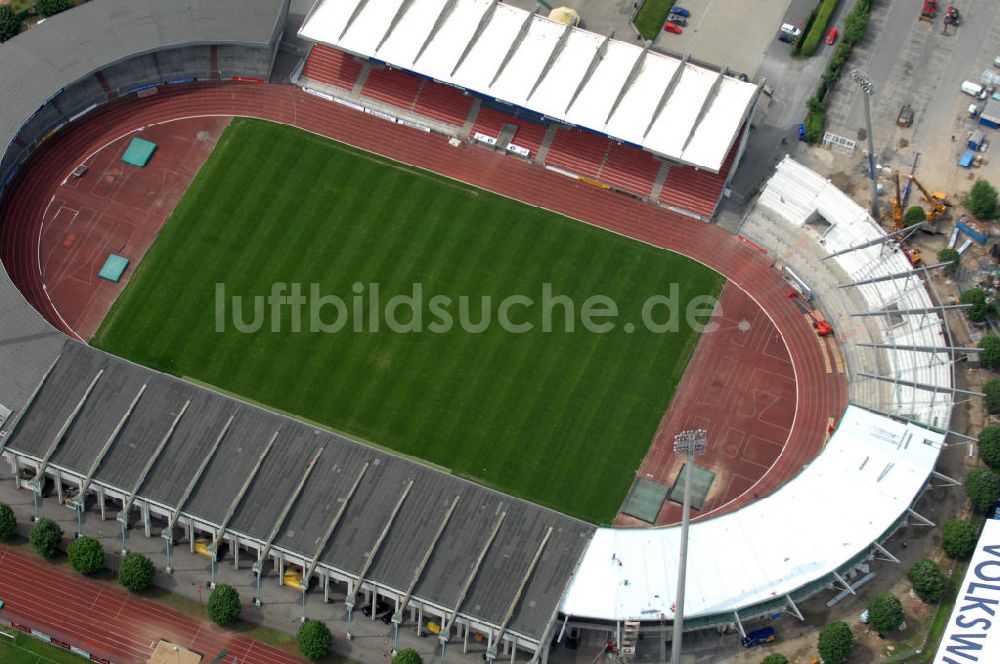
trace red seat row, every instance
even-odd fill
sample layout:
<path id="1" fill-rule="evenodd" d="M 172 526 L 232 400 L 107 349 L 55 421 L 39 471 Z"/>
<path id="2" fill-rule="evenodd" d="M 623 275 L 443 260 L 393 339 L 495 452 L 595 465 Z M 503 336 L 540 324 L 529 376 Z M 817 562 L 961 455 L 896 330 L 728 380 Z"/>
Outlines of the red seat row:
<path id="1" fill-rule="evenodd" d="M 432 81 L 425 81 L 421 87 L 413 110 L 420 114 L 438 121 L 459 126 L 464 124 L 474 100 L 459 89 Z"/>
<path id="2" fill-rule="evenodd" d="M 650 196 L 662 163 L 657 160 L 649 153 L 634 147 L 611 143 L 606 159 L 600 172 L 600 181 L 641 196 Z"/>
<path id="3" fill-rule="evenodd" d="M 481 133 L 496 138 L 499 134 L 504 124 L 516 125 L 517 129 L 512 142 L 531 151 L 532 157 L 538 152 L 546 131 L 546 127 L 529 121 L 519 119 L 507 114 L 488 107 L 480 107 L 479 111 L 472 129 L 472 133 Z"/>
<path id="4" fill-rule="evenodd" d="M 363 96 L 407 110 L 412 110 L 417 97 L 424 83 L 423 79 L 401 71 L 385 68 L 387 69 L 372 69 L 369 73 L 362 90 Z"/>
<path id="5" fill-rule="evenodd" d="M 578 129 L 560 128 L 556 133 L 545 159 L 546 164 L 558 167 L 579 175 L 597 180 L 610 144 L 608 139 L 593 133 Z"/>
<path id="6" fill-rule="evenodd" d="M 313 46 L 307 59 L 302 73 L 304 77 L 317 82 L 335 86 L 348 90 L 352 90 L 363 65 L 355 58 L 344 52 L 318 44 Z"/>
<path id="7" fill-rule="evenodd" d="M 742 136 L 737 136 L 718 174 L 685 165 L 672 165 L 659 198 L 660 202 L 689 210 L 705 217 L 713 216 L 734 161 Z"/>

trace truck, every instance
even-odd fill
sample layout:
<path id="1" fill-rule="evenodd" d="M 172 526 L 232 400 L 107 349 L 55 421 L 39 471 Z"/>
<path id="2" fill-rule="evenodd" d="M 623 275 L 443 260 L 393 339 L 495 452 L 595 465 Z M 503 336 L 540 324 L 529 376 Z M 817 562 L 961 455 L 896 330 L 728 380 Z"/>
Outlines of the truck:
<path id="1" fill-rule="evenodd" d="M 912 107 L 908 104 L 903 104 L 897 117 L 897 125 L 901 127 L 909 127 L 912 125 L 914 114 Z"/>

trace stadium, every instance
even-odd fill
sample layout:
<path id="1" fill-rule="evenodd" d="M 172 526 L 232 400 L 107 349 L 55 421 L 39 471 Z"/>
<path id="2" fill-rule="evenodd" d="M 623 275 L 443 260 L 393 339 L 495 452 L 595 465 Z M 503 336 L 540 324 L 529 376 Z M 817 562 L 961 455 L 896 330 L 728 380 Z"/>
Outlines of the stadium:
<path id="1" fill-rule="evenodd" d="M 438 625 L 442 659 L 448 642 L 490 658 L 547 660 L 551 645 L 595 634 L 634 654 L 641 634 L 661 641 L 673 618 L 678 549 L 677 509 L 666 497 L 681 464 L 672 458 L 670 440 L 682 428 L 705 427 L 718 455 L 706 462 L 719 478 L 692 527 L 685 629 L 728 628 L 742 633 L 785 612 L 802 618 L 797 603 L 818 594 L 853 594 L 872 558 L 894 560 L 890 538 L 904 524 L 931 525 L 913 508 L 926 490 L 948 481 L 934 471 L 956 398 L 953 349 L 940 298 L 865 212 L 826 180 L 789 159 L 783 160 L 748 208 L 738 235 L 710 223 L 747 146 L 759 85 L 686 56 L 678 58 L 487 0 L 318 0 L 295 34 L 308 46 L 286 82 L 273 74 L 287 32 L 288 3 L 94 0 L 47 21 L 2 46 L 0 128 L 0 429 L 3 455 L 23 489 L 77 511 L 119 519 L 126 548 L 129 528 L 162 540 L 169 560 L 171 546 L 220 553 L 262 582 L 283 584 L 290 569 L 305 607 L 312 581 L 325 598 L 343 596 L 349 635 L 353 609 L 363 602 L 393 605 L 396 630 Z M 285 383 L 257 386 L 269 354 L 235 342 L 228 359 L 157 351 L 147 340 L 162 338 L 170 348 L 198 344 L 183 314 L 188 283 L 210 284 L 242 271 L 254 276 L 291 237 L 290 264 L 322 265 L 310 248 L 354 235 L 341 219 L 329 222 L 329 236 L 289 230 L 289 220 L 274 210 L 331 217 L 322 205 L 331 201 L 384 233 L 344 242 L 337 264 L 376 255 L 383 265 L 409 262 L 448 282 L 474 273 L 464 254 L 483 257 L 483 273 L 569 279 L 582 272 L 616 295 L 682 273 L 697 287 L 684 298 L 721 291 L 761 332 L 785 378 L 750 366 L 718 386 L 706 381 L 721 371 L 693 337 L 686 352 L 667 348 L 661 338 L 619 336 L 600 350 L 531 344 L 518 374 L 513 363 L 482 358 L 512 352 L 502 341 L 462 355 L 457 348 L 371 349 L 369 356 L 403 368 L 387 372 L 384 383 L 412 382 L 391 395 L 392 408 L 360 397 L 378 383 L 383 364 L 341 365 L 345 384 L 298 380 L 311 355 L 290 362 Z M 417 422 L 440 438 L 440 449 L 411 440 L 407 404 L 434 397 L 417 373 L 450 362 L 496 373 L 497 380 Z M 787 415 L 763 420 L 776 444 L 720 409 L 726 388 L 787 405 Z M 463 415 L 495 398 L 512 412 L 538 408 L 517 430 Z M 591 353 L 598 357 L 570 380 L 555 380 L 534 358 Z M 171 162 L 173 171 L 126 170 L 119 158 L 134 137 L 156 143 L 148 168 Z M 223 232 L 211 226 L 212 206 L 244 208 L 257 226 Z M 96 280 L 105 258 L 133 252 L 127 282 Z M 81 206 L 103 200 L 93 244 L 76 225 Z M 837 331 L 825 338 L 797 303 L 808 296 Z M 477 450 L 497 448 L 485 468 L 454 451 L 458 441 Z M 617 509 L 643 489 L 664 489 L 655 501 L 632 511 Z M 457 209 L 482 224 L 439 222 L 427 211 L 456 193 L 439 218 L 458 217 Z M 121 221 L 159 211 L 158 224 L 123 233 Z M 336 404 L 355 397 L 368 414 L 353 421 Z M 631 387 L 634 419 L 611 396 Z M 256 237 L 263 259 L 234 240 Z M 385 200 L 409 206 L 409 217 L 391 213 Z M 564 398 L 565 419 L 546 418 Z M 308 403 L 312 393 L 330 392 L 330 401 Z M 513 471 L 510 459 L 539 454 Z M 410 372 L 400 358 L 424 357 Z M 438 389 L 451 398 L 462 383 Z"/>

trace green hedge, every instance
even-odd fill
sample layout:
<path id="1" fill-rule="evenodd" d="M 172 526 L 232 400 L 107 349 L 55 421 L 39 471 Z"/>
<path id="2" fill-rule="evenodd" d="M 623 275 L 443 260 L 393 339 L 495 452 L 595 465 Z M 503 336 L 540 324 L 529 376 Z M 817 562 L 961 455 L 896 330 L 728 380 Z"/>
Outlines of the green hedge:
<path id="1" fill-rule="evenodd" d="M 800 34 L 792 48 L 792 56 L 800 56 L 802 53 L 803 46 L 806 36 L 809 34 L 817 16 L 817 8 L 814 8 L 811 12 Z"/>
<path id="2" fill-rule="evenodd" d="M 820 79 L 815 96 L 807 100 L 806 135 L 806 140 L 812 144 L 821 140 L 825 129 L 825 98 L 839 78 L 849 58 L 854 45 L 866 37 L 870 12 L 871 0 L 858 0 L 847 17 L 840 44 Z"/>
<path id="3" fill-rule="evenodd" d="M 826 33 L 829 21 L 839 1 L 840 0 L 821 0 L 815 12 L 815 17 L 802 43 L 801 52 L 803 56 L 810 56 L 814 55 Z"/>

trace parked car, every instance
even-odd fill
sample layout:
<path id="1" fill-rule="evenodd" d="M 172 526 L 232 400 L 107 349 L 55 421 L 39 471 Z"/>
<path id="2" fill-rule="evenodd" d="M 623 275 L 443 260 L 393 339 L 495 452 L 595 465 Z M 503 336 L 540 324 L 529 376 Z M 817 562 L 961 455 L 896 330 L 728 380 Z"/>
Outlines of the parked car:
<path id="1" fill-rule="evenodd" d="M 785 23 L 780 28 L 778 39 L 781 41 L 788 43 L 793 43 L 798 39 L 801 34 L 801 29 L 794 25 Z"/>
<path id="2" fill-rule="evenodd" d="M 838 37 L 839 33 L 837 27 L 832 27 L 829 31 L 825 39 L 825 43 L 828 45 L 833 45 L 836 41 Z"/>
<path id="3" fill-rule="evenodd" d="M 687 20 L 684 16 L 675 14 L 670 14 L 667 20 L 676 24 L 680 26 L 687 26 Z"/>
<path id="4" fill-rule="evenodd" d="M 673 6 L 670 11 L 674 14 L 685 17 L 690 17 L 690 11 L 682 7 L 678 6 Z"/>
<path id="5" fill-rule="evenodd" d="M 744 648 L 748 648 L 772 642 L 776 639 L 776 634 L 774 629 L 770 627 L 767 627 L 749 632 L 746 637 L 743 638 L 741 642 Z"/>
<path id="6" fill-rule="evenodd" d="M 664 27 L 664 31 L 676 34 L 682 34 L 682 28 L 674 22 L 667 22 Z"/>

